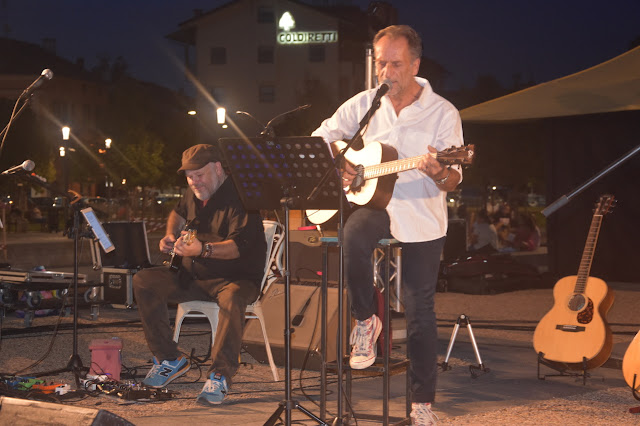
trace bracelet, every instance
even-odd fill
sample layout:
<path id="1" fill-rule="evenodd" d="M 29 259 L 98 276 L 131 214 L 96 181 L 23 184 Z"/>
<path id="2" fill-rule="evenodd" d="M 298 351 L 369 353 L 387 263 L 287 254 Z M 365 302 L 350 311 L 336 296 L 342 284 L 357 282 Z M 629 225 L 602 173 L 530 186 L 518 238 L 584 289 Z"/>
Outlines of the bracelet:
<path id="1" fill-rule="evenodd" d="M 204 258 L 208 258 L 212 257 L 214 249 L 213 248 L 213 243 L 204 242 L 202 246 L 202 251 L 201 249 L 200 257 Z"/>
<path id="2" fill-rule="evenodd" d="M 447 166 L 447 171 L 448 171 L 447 175 L 443 178 L 442 179 L 434 180 L 435 183 L 439 185 L 441 185 L 445 183 L 448 179 L 450 175 L 451 169 L 450 165 L 448 168 Z"/>

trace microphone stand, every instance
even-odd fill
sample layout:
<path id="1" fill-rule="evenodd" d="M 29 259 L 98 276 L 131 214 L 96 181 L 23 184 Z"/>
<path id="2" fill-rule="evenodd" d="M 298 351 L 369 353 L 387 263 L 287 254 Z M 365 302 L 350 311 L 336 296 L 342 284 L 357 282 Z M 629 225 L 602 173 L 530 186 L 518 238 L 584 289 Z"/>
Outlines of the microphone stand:
<path id="1" fill-rule="evenodd" d="M 640 145 L 638 145 L 594 176 L 568 194 L 563 195 L 551 204 L 542 210 L 542 214 L 547 217 L 554 212 L 568 203 L 573 197 L 581 192 L 608 173 L 640 151 Z"/>
<path id="2" fill-rule="evenodd" d="M 32 96 L 36 88 L 41 85 L 44 80 L 49 80 L 53 77 L 53 73 L 50 69 L 45 69 L 37 79 L 21 93 L 17 100 L 15 104 L 11 115 L 8 123 L 5 127 L 0 134 L 2 137 L 0 144 L 0 154 L 1 154 L 8 131 L 12 123 L 20 114 L 28 103 Z M 23 104 L 16 114 L 16 109 L 21 99 L 25 98 Z"/>
<path id="3" fill-rule="evenodd" d="M 15 110 L 18 104 L 22 98 L 22 94 L 18 99 L 15 104 L 14 109 L 8 123 L 6 125 L 2 131 L 0 131 L 0 136 L 2 137 L 0 143 L 0 155 L 1 155 L 5 140 L 7 136 L 9 130 L 13 122 L 19 117 L 26 107 L 33 96 L 33 92 L 29 97 L 26 98 L 16 113 Z"/>
<path id="4" fill-rule="evenodd" d="M 249 117 L 259 124 L 263 129 L 260 134 L 260 136 L 272 139 L 276 137 L 272 124 L 277 121 L 281 118 L 290 114 L 309 108 L 312 105 L 306 104 L 297 107 L 291 110 L 277 115 L 273 118 L 264 126 L 259 120 L 249 113 L 244 111 L 236 111 L 236 114 L 245 115 Z"/>
<path id="5" fill-rule="evenodd" d="M 79 249 L 80 227 L 80 211 L 82 207 L 81 195 L 71 190 L 65 193 L 54 188 L 49 184 L 37 177 L 29 174 L 14 175 L 49 190 L 54 193 L 60 195 L 64 195 L 68 200 L 73 209 L 73 223 L 70 230 L 70 236 L 74 238 L 73 275 L 73 333 L 72 354 L 65 368 L 51 371 L 38 373 L 41 376 L 55 375 L 64 372 L 73 372 L 76 384 L 80 389 L 80 372 L 84 367 L 78 351 L 78 301 Z M 62 307 L 64 310 L 64 303 Z"/>
<path id="6" fill-rule="evenodd" d="M 343 319 L 344 305 L 343 297 L 344 291 L 344 254 L 343 239 L 344 217 L 344 196 L 340 196 L 339 203 L 338 246 L 339 252 L 338 285 L 338 322 L 336 355 L 337 365 L 337 416 L 332 423 L 335 425 L 342 425 L 343 419 L 343 351 L 344 337 L 342 337 L 344 317 Z M 343 171 L 345 159 L 345 152 L 352 146 L 357 143 L 363 145 L 362 135 L 364 129 L 368 124 L 373 115 L 381 105 L 381 96 L 376 96 L 373 101 L 371 106 L 359 124 L 359 128 L 354 136 L 341 151 L 338 152 L 334 158 L 334 168 L 329 168 L 316 186 L 307 198 L 308 202 L 314 200 L 331 175 L 337 169 Z M 321 343 L 326 346 L 326 341 Z M 326 388 L 321 391 L 325 392 Z"/>

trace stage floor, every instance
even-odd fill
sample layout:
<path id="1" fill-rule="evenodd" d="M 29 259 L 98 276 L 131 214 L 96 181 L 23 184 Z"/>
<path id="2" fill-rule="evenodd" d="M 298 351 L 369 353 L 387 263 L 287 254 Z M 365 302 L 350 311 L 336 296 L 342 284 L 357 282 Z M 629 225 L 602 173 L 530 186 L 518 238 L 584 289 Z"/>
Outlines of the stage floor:
<path id="1" fill-rule="evenodd" d="M 538 379 L 537 358 L 532 346 L 532 334 L 539 320 L 554 304 L 550 289 L 524 290 L 492 295 L 471 295 L 455 293 L 437 293 L 436 303 L 439 331 L 439 362 L 444 361 L 455 323 L 461 313 L 469 316 L 483 366 L 491 371 L 473 378 L 468 367 L 478 365 L 467 327 L 460 327 L 449 361 L 450 370 L 439 372 L 437 400 L 433 407 L 443 424 L 628 424 L 640 421 L 637 416 L 628 412 L 629 408 L 640 405 L 624 382 L 619 363 L 640 326 L 636 312 L 640 302 L 640 285 L 609 284 L 616 289 L 616 300 L 608 316 L 614 336 L 613 358 L 603 367 L 591 371 L 585 385 L 579 377 L 547 377 L 545 381 Z M 205 423 L 255 425 L 264 424 L 285 397 L 284 382 L 274 382 L 268 365 L 259 364 L 249 353 L 243 353 L 241 366 L 229 396 L 222 405 L 210 408 L 198 406 L 194 400 L 201 389 L 209 362 L 193 367 L 186 375 L 168 386 L 174 397 L 162 402 L 129 401 L 115 396 L 99 395 L 67 400 L 65 404 L 110 412 L 138 425 L 201 424 Z M 72 316 L 61 316 L 58 331 L 53 332 L 58 316 L 36 317 L 29 328 L 12 311 L 3 320 L 0 359 L 2 373 L 28 375 L 60 369 L 67 365 L 73 349 Z M 78 353 L 84 367 L 91 366 L 91 340 L 118 337 L 123 341 L 122 365 L 139 381 L 149 368 L 151 356 L 146 346 L 136 310 L 101 307 L 98 318 L 93 320 L 87 307 L 79 310 Z M 382 378 L 358 374 L 353 381 L 352 405 L 357 413 L 381 414 Z M 292 369 L 293 399 L 315 415 L 319 415 L 319 372 Z M 189 323 L 184 326 L 180 341 L 183 351 L 206 355 L 210 332 L 206 323 Z M 405 375 L 393 375 L 391 383 L 390 415 L 404 416 Z M 332 420 L 336 410 L 336 376 L 330 376 L 327 420 Z M 47 382 L 66 383 L 75 388 L 73 374 L 66 372 L 42 377 Z M 316 424 L 299 410 L 292 410 L 292 419 L 297 424 Z M 394 356 L 404 356 L 406 349 L 403 341 L 395 341 Z M 401 332 L 404 318 L 396 317 L 393 329 Z M 541 374 L 553 374 L 553 370 L 542 367 Z M 359 419 L 358 425 L 376 424 Z M 284 379 L 284 368 L 279 367 L 279 375 Z M 29 366 L 44 356 L 38 366 Z M 0 406 L 0 424 L 5 421 Z"/>

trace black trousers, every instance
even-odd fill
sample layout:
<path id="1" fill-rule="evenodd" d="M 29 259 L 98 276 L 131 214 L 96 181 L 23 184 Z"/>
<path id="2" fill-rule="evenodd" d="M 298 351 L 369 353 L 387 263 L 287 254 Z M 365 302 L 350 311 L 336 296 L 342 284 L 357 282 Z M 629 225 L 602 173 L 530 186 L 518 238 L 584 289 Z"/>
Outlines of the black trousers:
<path id="1" fill-rule="evenodd" d="M 407 351 L 410 362 L 409 372 L 412 402 L 421 403 L 433 402 L 435 398 L 437 371 L 437 326 L 434 308 L 434 299 L 439 270 L 440 258 L 446 237 L 431 241 L 414 243 L 402 243 L 402 292 L 407 328 Z M 345 225 L 344 236 L 345 273 L 353 315 L 357 320 L 365 320 L 377 312 L 376 296 L 374 289 L 372 255 L 378 241 L 383 238 L 391 238 L 389 217 L 385 210 L 373 210 L 359 207 L 348 219 Z"/>
<path id="2" fill-rule="evenodd" d="M 175 359 L 182 354 L 173 338 L 173 330 L 170 323 L 168 304 L 185 302 L 194 300 L 215 301 L 219 306 L 218 325 L 211 355 L 212 363 L 209 373 L 214 372 L 224 375 L 230 387 L 232 378 L 238 370 L 246 306 L 254 302 L 258 295 L 258 287 L 252 281 L 237 281 L 233 282 L 223 279 L 197 280 L 185 280 L 165 266 L 140 270 L 133 278 L 133 288 L 147 343 L 151 352 L 161 361 Z"/>

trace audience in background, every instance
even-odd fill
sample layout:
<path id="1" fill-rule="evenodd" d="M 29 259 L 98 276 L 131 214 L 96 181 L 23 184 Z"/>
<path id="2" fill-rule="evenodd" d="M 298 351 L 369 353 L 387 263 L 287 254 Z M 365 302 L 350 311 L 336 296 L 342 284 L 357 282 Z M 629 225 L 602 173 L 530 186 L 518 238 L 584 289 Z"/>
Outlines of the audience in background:
<path id="1" fill-rule="evenodd" d="M 470 225 L 469 230 L 468 251 L 473 252 L 490 253 L 495 251 L 502 252 L 525 251 L 533 251 L 540 247 L 541 241 L 541 232 L 536 223 L 534 215 L 528 212 L 522 213 L 515 213 L 507 202 L 501 204 L 494 214 L 484 210 L 480 210 L 471 213 L 469 221 Z"/>
<path id="2" fill-rule="evenodd" d="M 472 226 L 470 234 L 470 242 L 469 251 L 478 252 L 493 252 L 498 250 L 498 239 L 496 229 L 490 221 L 489 216 L 485 210 L 479 210 L 475 216 L 475 220 Z"/>

